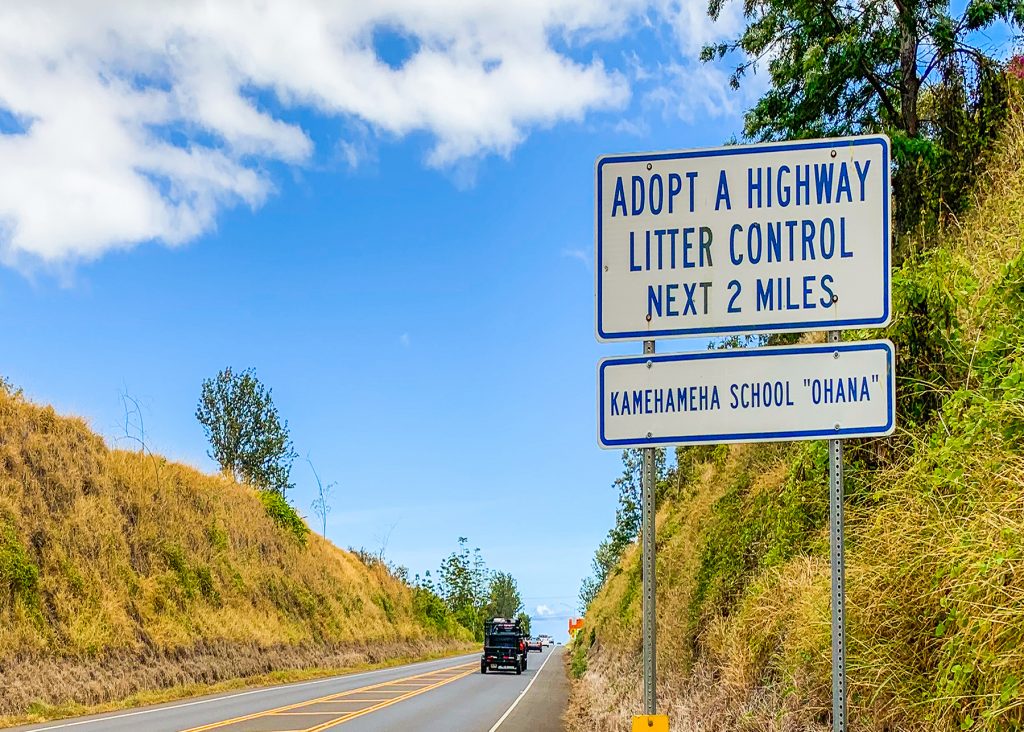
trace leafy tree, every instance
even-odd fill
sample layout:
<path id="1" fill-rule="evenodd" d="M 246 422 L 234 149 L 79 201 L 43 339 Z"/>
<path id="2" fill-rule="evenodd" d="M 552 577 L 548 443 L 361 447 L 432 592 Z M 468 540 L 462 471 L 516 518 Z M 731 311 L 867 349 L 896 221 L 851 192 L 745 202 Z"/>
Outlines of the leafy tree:
<path id="1" fill-rule="evenodd" d="M 483 610 L 487 597 L 487 570 L 478 548 L 470 551 L 467 537 L 458 537 L 459 549 L 448 556 L 441 564 L 438 592 L 457 621 L 479 637 L 482 633 Z"/>
<path id="2" fill-rule="evenodd" d="M 515 580 L 511 574 L 504 572 L 496 572 L 490 577 L 488 600 L 485 609 L 485 617 L 496 617 L 513 618 L 520 614 L 523 609 L 522 599 Z"/>
<path id="3" fill-rule="evenodd" d="M 961 13 L 953 13 L 949 0 L 744 0 L 745 27 L 736 39 L 704 48 L 701 59 L 708 61 L 738 52 L 740 59 L 730 81 L 736 89 L 747 72 L 766 60 L 770 87 L 746 114 L 744 134 L 749 138 L 763 140 L 835 136 L 885 130 L 893 140 L 896 163 L 897 222 L 902 232 L 915 227 L 926 210 L 956 209 L 965 202 L 979 157 L 994 137 L 1005 113 L 1005 75 L 998 64 L 973 41 L 999 20 L 1021 27 L 1024 22 L 1024 4 L 1018 0 L 969 0 Z M 728 0 L 709 0 L 709 16 L 718 21 Z"/>
<path id="4" fill-rule="evenodd" d="M 520 611 L 516 617 L 522 627 L 524 634 L 531 635 L 531 617 L 524 611 Z"/>
<path id="5" fill-rule="evenodd" d="M 581 610 L 585 611 L 611 571 L 618 563 L 625 549 L 639 537 L 642 521 L 642 449 L 629 449 L 622 452 L 623 474 L 612 483 L 618 492 L 618 504 L 615 524 L 597 548 L 592 564 L 593 575 L 583 581 L 579 595 Z M 665 478 L 667 472 L 666 453 L 664 449 L 655 449 L 655 489 Z"/>
<path id="6" fill-rule="evenodd" d="M 623 550 L 639 536 L 642 520 L 642 449 L 629 449 L 622 452 L 623 474 L 613 482 L 618 492 L 618 506 L 616 510 L 616 521 L 608 536 L 609 549 L 612 556 L 612 565 L 616 564 Z M 664 479 L 666 472 L 666 454 L 664 449 L 655 449 L 655 484 Z"/>
<path id="7" fill-rule="evenodd" d="M 196 417 L 203 427 L 211 446 L 210 457 L 237 480 L 250 483 L 261 489 L 283 494 L 291 485 L 289 481 L 291 466 L 295 457 L 286 422 L 281 421 L 269 391 L 255 376 L 251 368 L 235 375 L 230 367 L 219 372 L 215 378 L 204 380 L 201 395 L 196 412 Z"/>

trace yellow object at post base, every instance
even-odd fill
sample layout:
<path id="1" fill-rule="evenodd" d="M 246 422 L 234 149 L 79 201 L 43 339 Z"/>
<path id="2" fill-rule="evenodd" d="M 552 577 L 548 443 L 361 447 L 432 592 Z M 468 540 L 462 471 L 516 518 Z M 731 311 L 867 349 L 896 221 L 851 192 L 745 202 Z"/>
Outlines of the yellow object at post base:
<path id="1" fill-rule="evenodd" d="M 664 715 L 642 715 L 638 716 L 634 716 L 632 722 L 632 732 L 669 732 L 669 725 L 668 716 Z"/>

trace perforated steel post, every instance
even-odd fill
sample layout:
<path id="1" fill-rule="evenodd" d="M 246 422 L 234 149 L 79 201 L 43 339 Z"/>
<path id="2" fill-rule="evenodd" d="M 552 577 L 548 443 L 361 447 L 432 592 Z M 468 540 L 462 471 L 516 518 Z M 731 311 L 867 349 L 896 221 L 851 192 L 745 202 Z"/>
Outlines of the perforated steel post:
<path id="1" fill-rule="evenodd" d="M 642 564 L 643 606 L 642 611 L 644 698 L 644 710 L 647 715 L 656 715 L 656 590 L 655 567 L 655 448 L 648 447 L 643 449 L 642 475 Z M 655 342 L 647 339 L 644 343 L 644 355 L 653 354 L 655 350 Z"/>
<path id="2" fill-rule="evenodd" d="M 846 654 L 845 635 L 845 588 L 843 503 L 844 493 L 842 440 L 829 440 L 829 483 L 830 549 L 832 589 L 832 669 L 833 691 L 833 731 L 847 732 L 847 699 L 845 658 Z M 840 331 L 828 331 L 828 342 L 840 342 Z"/>

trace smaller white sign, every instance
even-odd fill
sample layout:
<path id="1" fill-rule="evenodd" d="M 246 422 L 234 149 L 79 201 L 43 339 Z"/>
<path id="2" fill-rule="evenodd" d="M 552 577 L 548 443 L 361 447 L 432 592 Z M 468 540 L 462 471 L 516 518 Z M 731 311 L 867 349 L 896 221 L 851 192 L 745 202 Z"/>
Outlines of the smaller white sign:
<path id="1" fill-rule="evenodd" d="M 844 438 L 890 435 L 894 429 L 894 350 L 890 340 L 868 341 L 606 358 L 598 366 L 598 432 L 600 447 L 615 449 L 672 445 Z"/>

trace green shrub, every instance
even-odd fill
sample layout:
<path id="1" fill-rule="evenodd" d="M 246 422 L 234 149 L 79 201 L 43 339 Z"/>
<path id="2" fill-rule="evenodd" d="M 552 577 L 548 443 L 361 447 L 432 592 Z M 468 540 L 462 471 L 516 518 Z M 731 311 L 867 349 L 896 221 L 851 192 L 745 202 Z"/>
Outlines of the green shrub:
<path id="1" fill-rule="evenodd" d="M 301 546 L 306 546 L 310 530 L 302 518 L 280 493 L 273 491 L 259 491 L 260 498 L 267 513 L 277 525 L 291 534 Z"/>
<path id="2" fill-rule="evenodd" d="M 216 586 L 212 572 L 209 568 L 201 564 L 191 565 L 188 561 L 184 550 L 178 544 L 168 543 L 162 547 L 162 553 L 165 561 L 176 577 L 184 599 L 191 600 L 199 596 L 216 605 L 221 605 L 221 595 Z"/>
<path id="3" fill-rule="evenodd" d="M 449 632 L 455 627 L 455 621 L 451 616 L 443 600 L 435 593 L 423 587 L 413 587 L 413 606 L 416 617 L 425 625 L 438 631 Z"/>
<path id="4" fill-rule="evenodd" d="M 572 644 L 571 653 L 570 671 L 573 678 L 579 679 L 586 673 L 588 665 L 588 654 L 590 649 L 594 644 L 596 640 L 596 634 L 592 627 L 589 631 L 582 631 L 578 633 Z"/>
<path id="5" fill-rule="evenodd" d="M 39 569 L 30 559 L 12 526 L 0 517 L 0 599 L 6 598 L 11 605 L 19 598 L 33 608 L 38 605 L 37 589 L 39 576 Z"/>

